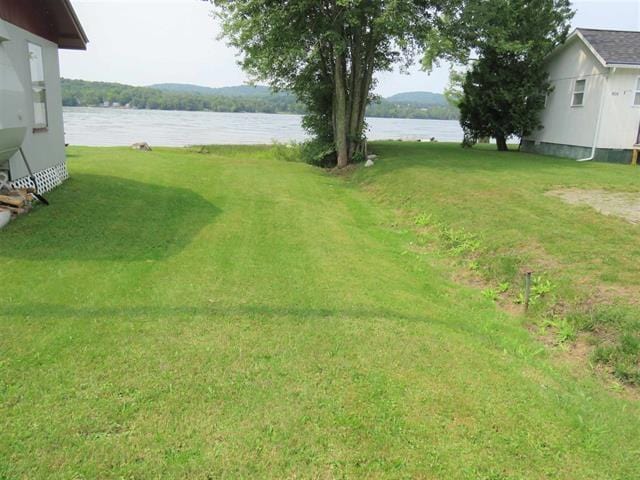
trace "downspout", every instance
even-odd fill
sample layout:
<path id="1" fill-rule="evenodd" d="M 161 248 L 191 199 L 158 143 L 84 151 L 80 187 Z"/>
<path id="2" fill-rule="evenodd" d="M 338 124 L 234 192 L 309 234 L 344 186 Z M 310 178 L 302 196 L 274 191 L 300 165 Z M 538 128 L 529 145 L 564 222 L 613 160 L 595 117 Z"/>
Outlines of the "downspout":
<path id="1" fill-rule="evenodd" d="M 577 162 L 585 162 L 594 160 L 597 150 L 597 144 L 599 136 L 605 102 L 608 93 L 607 88 L 610 70 L 608 70 L 605 76 L 605 80 L 602 93 L 600 106 L 599 108 L 596 126 L 592 149 L 590 157 L 586 158 L 578 159 Z M 615 68 L 613 70 L 615 73 Z"/>

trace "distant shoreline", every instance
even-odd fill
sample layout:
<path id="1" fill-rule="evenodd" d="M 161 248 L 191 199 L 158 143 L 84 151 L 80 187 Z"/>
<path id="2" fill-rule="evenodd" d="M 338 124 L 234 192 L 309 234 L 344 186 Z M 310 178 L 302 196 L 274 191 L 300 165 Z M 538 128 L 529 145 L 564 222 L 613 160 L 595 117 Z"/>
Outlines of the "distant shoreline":
<path id="1" fill-rule="evenodd" d="M 112 106 L 107 107 L 96 105 L 84 106 L 80 105 L 74 106 L 67 106 L 63 105 L 63 109 L 88 109 L 103 110 L 107 111 L 111 110 L 122 111 L 149 112 L 168 112 L 191 113 L 205 113 L 230 114 L 243 114 L 272 115 L 280 116 L 281 115 L 295 116 L 300 117 L 304 115 L 303 113 L 283 112 L 226 112 L 210 110 L 195 110 L 173 109 L 162 109 L 138 108 L 134 107 Z M 385 118 L 383 117 L 375 117 L 378 118 Z"/>
<path id="2" fill-rule="evenodd" d="M 108 106 L 108 107 L 97 105 L 77 105 L 71 106 L 67 105 L 63 105 L 63 109 L 87 109 L 87 108 L 99 110 L 133 111 L 140 112 L 148 111 L 157 112 L 170 112 L 193 113 L 205 113 L 228 114 L 247 114 L 303 117 L 305 113 L 285 112 L 256 112 L 238 111 L 232 112 L 209 110 L 195 110 L 173 109 L 160 109 L 144 108 L 117 106 Z M 429 118 L 417 117 L 405 117 L 389 116 L 373 115 L 367 114 L 365 118 L 376 118 L 402 120 L 424 120 L 450 122 L 458 122 L 458 119 Z"/>
<path id="3" fill-rule="evenodd" d="M 267 87 L 256 88 L 244 86 L 211 89 L 190 85 L 160 85 L 153 87 L 138 87 L 122 84 L 65 79 L 61 80 L 62 92 L 62 102 L 64 107 L 88 107 L 148 110 L 185 111 L 206 111 L 228 113 L 305 114 L 307 109 L 291 92 L 271 93 Z M 458 120 L 459 110 L 448 103 L 443 95 L 430 92 L 406 92 L 384 99 L 380 99 L 367 107 L 368 118 L 395 118 L 437 120 Z"/>

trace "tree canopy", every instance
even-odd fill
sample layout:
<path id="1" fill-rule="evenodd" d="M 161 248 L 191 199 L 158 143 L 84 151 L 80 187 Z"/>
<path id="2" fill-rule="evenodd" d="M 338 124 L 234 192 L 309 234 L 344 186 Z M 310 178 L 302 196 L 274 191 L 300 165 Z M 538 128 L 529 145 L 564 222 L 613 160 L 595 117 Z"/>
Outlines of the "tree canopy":
<path id="1" fill-rule="evenodd" d="M 432 35 L 424 61 L 426 66 L 431 66 L 435 59 L 443 57 L 470 66 L 467 74 L 457 77 L 461 86 L 458 100 L 461 116 L 461 124 L 468 140 L 472 143 L 481 137 L 492 136 L 496 138 L 499 150 L 507 150 L 507 139 L 511 136 L 523 137 L 540 127 L 538 115 L 551 88 L 545 68 L 546 57 L 567 38 L 573 13 L 570 0 L 465 0 L 463 7 L 449 12 L 436 35 Z M 471 55 L 478 55 L 477 59 L 470 62 Z"/>
<path id="2" fill-rule="evenodd" d="M 440 12 L 458 0 L 303 0 L 277 2 L 265 0 L 210 0 L 215 6 L 215 14 L 222 20 L 224 36 L 242 52 L 240 63 L 254 79 L 268 82 L 273 88 L 291 90 L 308 109 L 303 125 L 315 135 L 316 141 L 331 145 L 336 154 L 336 165 L 343 167 L 364 153 L 365 109 L 372 99 L 375 72 L 390 70 L 395 65 L 408 66 L 436 26 Z"/>

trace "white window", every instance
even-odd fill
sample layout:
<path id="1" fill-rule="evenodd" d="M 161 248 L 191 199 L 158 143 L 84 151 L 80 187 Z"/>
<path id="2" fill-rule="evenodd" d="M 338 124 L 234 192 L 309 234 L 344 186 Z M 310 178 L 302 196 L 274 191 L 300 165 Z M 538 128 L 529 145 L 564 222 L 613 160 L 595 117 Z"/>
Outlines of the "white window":
<path id="1" fill-rule="evenodd" d="M 42 52 L 42 48 L 38 45 L 32 43 L 28 43 L 28 50 L 33 98 L 34 118 L 34 128 L 39 129 L 46 128 L 48 124 L 47 118 L 46 97 L 46 90 L 44 74 L 44 65 Z"/>
<path id="2" fill-rule="evenodd" d="M 584 105 L 584 101 L 586 86 L 586 79 L 581 79 L 575 81 L 572 99 L 572 106 L 576 107 Z"/>
<path id="3" fill-rule="evenodd" d="M 640 77 L 638 77 L 636 84 L 634 98 L 634 106 L 640 106 Z"/>

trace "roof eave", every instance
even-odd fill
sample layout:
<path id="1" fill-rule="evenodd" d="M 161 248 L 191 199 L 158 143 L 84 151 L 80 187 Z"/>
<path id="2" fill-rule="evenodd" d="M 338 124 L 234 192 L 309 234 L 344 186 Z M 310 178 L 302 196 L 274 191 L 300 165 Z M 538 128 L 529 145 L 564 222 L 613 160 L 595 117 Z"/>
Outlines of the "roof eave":
<path id="1" fill-rule="evenodd" d="M 640 64 L 636 63 L 610 63 L 606 65 L 609 68 L 613 68 L 640 69 Z"/>
<path id="2" fill-rule="evenodd" d="M 78 35 L 77 37 L 73 37 L 69 36 L 65 37 L 60 37 L 58 44 L 61 49 L 85 50 L 89 41 L 89 40 L 70 1 L 71 0 L 62 0 L 62 3 L 71 20 Z"/>

